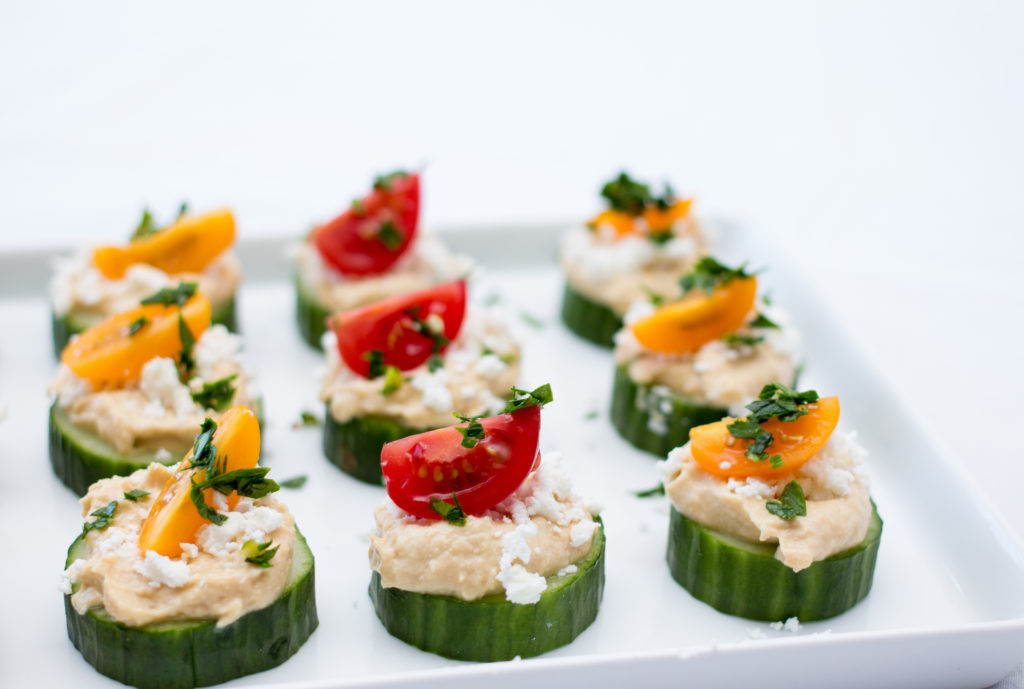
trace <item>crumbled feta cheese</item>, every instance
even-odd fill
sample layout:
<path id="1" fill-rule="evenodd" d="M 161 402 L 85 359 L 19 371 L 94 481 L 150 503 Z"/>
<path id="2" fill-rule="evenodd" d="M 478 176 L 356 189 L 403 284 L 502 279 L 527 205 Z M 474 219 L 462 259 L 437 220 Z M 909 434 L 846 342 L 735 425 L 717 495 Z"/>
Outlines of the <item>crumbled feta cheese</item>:
<path id="1" fill-rule="evenodd" d="M 73 584 L 78 581 L 78 576 L 86 561 L 81 558 L 76 558 L 62 574 L 58 589 L 64 594 L 69 596 L 72 592 Z"/>
<path id="2" fill-rule="evenodd" d="M 740 480 L 735 478 L 729 478 L 727 484 L 727 489 L 740 497 L 749 498 L 769 499 L 775 497 L 778 488 L 773 484 L 764 482 L 755 477 L 749 477 L 744 480 Z"/>
<path id="3" fill-rule="evenodd" d="M 597 522 L 590 520 L 584 520 L 572 523 L 570 534 L 570 542 L 573 547 L 577 547 L 581 546 L 590 540 L 594 531 L 597 527 Z"/>
<path id="4" fill-rule="evenodd" d="M 502 568 L 497 577 L 504 587 L 507 601 L 519 604 L 536 604 L 547 586 L 545 578 L 538 574 L 530 572 L 522 565 L 515 564 L 506 568 Z"/>
<path id="5" fill-rule="evenodd" d="M 485 379 L 490 380 L 501 374 L 506 369 L 507 365 L 500 357 L 494 354 L 487 354 L 479 359 L 474 366 L 474 370 Z"/>
<path id="6" fill-rule="evenodd" d="M 177 416 L 184 416 L 199 413 L 199 408 L 192 399 L 190 389 L 179 381 L 177 366 L 171 358 L 157 357 L 149 361 L 143 366 L 140 379 L 140 388 L 150 401 L 144 409 L 144 413 L 153 416 L 163 416 L 166 412 Z"/>
<path id="7" fill-rule="evenodd" d="M 244 512 L 235 511 L 222 513 L 228 519 L 220 525 L 208 524 L 200 529 L 197 535 L 197 543 L 200 549 L 213 555 L 222 557 L 237 551 L 245 541 L 252 540 L 262 542 L 266 540 L 267 535 L 280 527 L 284 519 L 283 515 L 278 511 L 269 507 L 256 506 Z"/>
<path id="8" fill-rule="evenodd" d="M 627 325 L 634 323 L 651 315 L 655 312 L 657 307 L 648 299 L 639 299 L 631 302 L 623 318 L 623 322 Z"/>
<path id="9" fill-rule="evenodd" d="M 171 452 L 165 448 L 161 447 L 156 452 L 154 456 L 157 461 L 163 463 L 167 462 L 173 458 L 173 456 Z"/>
<path id="10" fill-rule="evenodd" d="M 578 571 L 578 567 L 574 564 L 569 564 L 564 567 L 557 572 L 557 576 L 561 577 L 569 575 L 574 573 Z"/>
<path id="11" fill-rule="evenodd" d="M 181 560 L 175 560 L 151 550 L 147 550 L 143 559 L 134 562 L 133 569 L 147 579 L 154 589 L 164 584 L 170 588 L 180 588 L 188 582 L 190 571 L 187 563 Z"/>
<path id="12" fill-rule="evenodd" d="M 414 376 L 411 383 L 414 387 L 422 392 L 422 398 L 424 405 L 438 412 L 447 412 L 452 411 L 453 407 L 452 395 L 446 384 L 448 374 L 443 368 L 433 372 L 422 372 Z"/>
<path id="13" fill-rule="evenodd" d="M 783 622 L 779 621 L 773 622 L 769 625 L 773 630 L 780 631 L 785 631 L 793 633 L 797 632 L 802 628 L 798 618 L 794 616 L 789 618 Z"/>
<path id="14" fill-rule="evenodd" d="M 211 380 L 216 377 L 215 368 L 223 361 L 238 361 L 242 346 L 242 338 L 228 330 L 225 326 L 218 324 L 208 328 L 196 342 L 193 351 L 193 355 L 198 376 L 203 379 Z"/>
<path id="15" fill-rule="evenodd" d="M 187 559 L 192 559 L 198 556 L 199 550 L 198 546 L 192 543 L 184 542 L 179 544 L 184 554 Z"/>

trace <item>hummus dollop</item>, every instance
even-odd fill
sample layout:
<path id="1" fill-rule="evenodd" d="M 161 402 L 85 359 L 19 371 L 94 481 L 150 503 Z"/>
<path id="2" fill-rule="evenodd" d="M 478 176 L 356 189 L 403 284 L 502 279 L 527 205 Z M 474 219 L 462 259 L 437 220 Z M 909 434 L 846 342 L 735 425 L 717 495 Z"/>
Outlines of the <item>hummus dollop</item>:
<path id="1" fill-rule="evenodd" d="M 234 251 L 226 251 L 208 264 L 202 272 L 170 275 L 148 264 L 136 264 L 129 267 L 121 279 L 110 279 L 103 275 L 92 262 L 91 249 L 68 257 L 59 258 L 54 261 L 55 272 L 51 282 L 51 296 L 55 315 L 62 316 L 70 312 L 86 320 L 98 321 L 106 317 L 138 306 L 140 300 L 150 296 L 162 288 L 175 285 L 182 281 L 198 283 L 198 290 L 207 296 L 215 308 L 228 302 L 236 293 L 242 278 L 241 264 Z"/>
<path id="2" fill-rule="evenodd" d="M 762 305 L 760 311 L 781 327 L 759 330 L 755 333 L 765 339 L 754 345 L 731 345 L 721 340 L 712 340 L 693 353 L 671 354 L 649 350 L 639 342 L 628 327 L 618 332 L 615 337 L 614 357 L 617 365 L 626 367 L 630 378 L 638 384 L 664 387 L 666 394 L 674 392 L 710 406 L 725 408 L 737 415 L 745 414 L 743 406 L 756 397 L 765 384 L 777 381 L 790 383 L 794 380 L 800 354 L 799 338 L 788 322 L 788 317 L 782 309 Z M 627 324 L 652 313 L 655 307 L 646 300 L 634 302 L 626 317 Z M 748 323 L 755 319 L 758 311 L 754 309 L 748 317 Z M 747 327 L 736 331 L 742 334 L 753 334 Z"/>
<path id="3" fill-rule="evenodd" d="M 382 393 L 384 378 L 366 379 L 349 369 L 339 354 L 335 335 L 329 331 L 324 336 L 323 347 L 327 357 L 327 370 L 321 390 L 321 400 L 327 403 L 334 419 L 343 422 L 355 417 L 371 416 L 385 418 L 413 428 L 434 428 L 453 425 L 453 411 L 468 416 L 496 413 L 503 408 L 511 387 L 519 381 L 520 350 L 505 313 L 492 307 L 480 310 L 469 308 L 459 333 L 443 354 L 444 366 L 432 372 L 427 364 L 402 372 L 406 379 L 398 389 L 386 395 Z"/>
<path id="4" fill-rule="evenodd" d="M 673 237 L 660 245 L 641 233 L 614 239 L 598 227 L 595 231 L 583 225 L 573 226 L 563 237 L 560 255 L 562 266 L 573 289 L 595 301 L 606 305 L 620 316 L 624 315 L 631 304 L 636 300 L 646 298 L 650 292 L 667 296 L 677 294 L 679 277 L 693 267 L 706 248 L 702 230 L 692 218 L 682 218 L 673 225 Z"/>
<path id="5" fill-rule="evenodd" d="M 469 601 L 504 591 L 507 600 L 521 604 L 536 603 L 547 586 L 547 576 L 572 573 L 576 563 L 589 552 L 597 525 L 592 513 L 573 492 L 568 478 L 559 466 L 559 454 L 551 452 L 514 494 L 483 516 L 469 516 L 462 527 L 438 520 L 423 520 L 409 515 L 389 501 L 375 511 L 376 530 L 370 537 L 369 565 L 381 576 L 381 586 L 428 594 L 453 596 Z"/>
<path id="6" fill-rule="evenodd" d="M 235 393 L 231 403 L 255 408 L 260 394 L 245 370 L 241 357 L 242 339 L 220 324 L 207 329 L 196 342 L 193 351 L 195 363 L 194 375 L 186 384 L 179 381 L 176 363 L 171 358 L 154 358 L 144 366 L 139 380 L 119 389 L 95 389 L 89 381 L 76 375 L 62 363 L 48 391 L 56 397 L 56 403 L 75 426 L 97 434 L 121 454 L 164 449 L 172 455 L 189 448 L 204 417 L 217 415 L 215 410 L 203 408 L 192 400 L 192 393 L 200 391 L 203 385 L 234 375 Z"/>
<path id="7" fill-rule="evenodd" d="M 694 460 L 688 444 L 673 450 L 661 467 L 666 492 L 673 505 L 681 514 L 703 525 L 748 541 L 779 544 L 774 557 L 795 571 L 799 571 L 818 561 L 856 546 L 866 537 L 872 512 L 867 480 L 863 467 L 866 452 L 852 433 L 834 433 L 819 452 L 795 472 L 773 480 L 747 479 L 724 479 L 706 472 Z M 768 512 L 765 506 L 768 500 L 778 499 L 786 484 L 793 480 L 798 481 L 805 492 L 807 515 L 784 520 Z"/>
<path id="8" fill-rule="evenodd" d="M 427 233 L 420 233 L 405 254 L 386 272 L 378 275 L 350 276 L 342 274 L 324 261 L 315 245 L 306 240 L 291 247 L 299 281 L 303 288 L 330 311 L 348 310 L 387 298 L 425 289 L 434 285 L 464 277 L 474 268 L 473 260 L 465 256 L 453 254 L 439 238 Z"/>
<path id="9" fill-rule="evenodd" d="M 134 627 L 168 621 L 217 619 L 217 626 L 226 626 L 248 612 L 266 607 L 281 595 L 289 576 L 295 540 L 294 519 L 285 507 L 270 496 L 256 500 L 241 498 L 233 511 L 216 508 L 229 518 L 222 526 L 208 524 L 200 529 L 195 544 L 182 544 L 183 554 L 174 560 L 151 551 L 140 552 L 138 541 L 141 526 L 154 501 L 173 470 L 156 462 L 127 476 L 99 480 L 80 501 L 85 519 L 90 520 L 90 512 L 118 500 L 112 523 L 103 530 L 88 531 L 86 557 L 74 560 L 64 573 L 61 590 L 70 595 L 74 584 L 81 585 L 71 596 L 71 603 L 79 614 L 101 607 L 116 621 Z M 278 549 L 267 569 L 246 562 L 240 548 L 248 539 L 261 543 L 271 540 Z M 135 502 L 126 500 L 123 494 L 137 488 L 149 494 Z"/>

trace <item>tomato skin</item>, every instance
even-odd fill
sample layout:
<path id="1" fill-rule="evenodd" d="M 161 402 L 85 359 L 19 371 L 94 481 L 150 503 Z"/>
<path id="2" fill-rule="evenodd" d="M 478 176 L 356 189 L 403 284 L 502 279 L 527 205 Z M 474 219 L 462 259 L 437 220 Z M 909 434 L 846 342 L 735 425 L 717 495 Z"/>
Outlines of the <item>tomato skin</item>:
<path id="1" fill-rule="evenodd" d="M 371 275 L 385 272 L 406 252 L 416 234 L 420 199 L 419 173 L 392 176 L 386 187 L 376 188 L 337 217 L 315 228 L 310 237 L 325 261 L 341 273 L 351 275 Z M 390 222 L 401 235 L 391 247 L 379 237 L 378 232 L 382 224 Z"/>
<path id="2" fill-rule="evenodd" d="M 382 450 L 381 461 L 387 493 L 398 507 L 417 517 L 436 520 L 442 519 L 430 506 L 431 499 L 436 498 L 451 503 L 454 492 L 465 514 L 480 516 L 509 496 L 519 487 L 537 464 L 540 421 L 540 404 L 481 420 L 486 436 L 473 448 L 462 447 L 463 436 L 453 426 L 406 437 L 386 444 Z"/>
<path id="3" fill-rule="evenodd" d="M 373 349 L 384 352 L 383 363 L 407 371 L 426 362 L 433 352 L 434 339 L 415 330 L 410 312 L 415 310 L 422 321 L 435 314 L 444 322 L 443 334 L 450 342 L 458 335 L 465 317 L 466 301 L 466 285 L 463 279 L 416 292 L 395 297 L 331 316 L 327 322 L 336 334 L 340 355 L 351 370 L 364 377 L 369 377 L 370 363 L 365 355 Z"/>

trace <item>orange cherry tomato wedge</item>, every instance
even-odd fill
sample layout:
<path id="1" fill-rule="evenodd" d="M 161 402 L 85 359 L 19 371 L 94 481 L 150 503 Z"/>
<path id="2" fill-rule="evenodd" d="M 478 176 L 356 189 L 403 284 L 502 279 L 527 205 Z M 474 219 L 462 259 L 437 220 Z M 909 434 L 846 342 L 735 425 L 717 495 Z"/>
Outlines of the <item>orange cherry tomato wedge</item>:
<path id="1" fill-rule="evenodd" d="M 635 218 L 629 214 L 621 211 L 611 210 L 605 210 L 588 223 L 595 228 L 603 226 L 613 228 L 615 232 L 615 240 L 636 233 Z"/>
<path id="2" fill-rule="evenodd" d="M 62 352 L 61 359 L 73 372 L 100 387 L 118 387 L 138 378 L 144 365 L 153 358 L 162 357 L 174 358 L 182 351 L 182 344 L 178 321 L 179 307 L 175 305 L 150 304 L 141 306 L 112 316 L 85 331 L 69 343 Z M 181 315 L 194 338 L 198 339 L 209 325 L 211 316 L 211 303 L 205 295 L 197 293 L 180 309 Z M 133 334 L 129 334 L 132 325 L 137 322 L 145 323 Z"/>
<path id="3" fill-rule="evenodd" d="M 726 427 L 736 419 L 728 417 L 717 422 L 693 428 L 690 432 L 690 448 L 695 461 L 707 472 L 723 478 L 775 477 L 791 473 L 814 456 L 828 440 L 838 422 L 840 411 L 838 397 L 825 397 L 805 407 L 808 413 L 793 421 L 787 422 L 771 419 L 760 425 L 773 434 L 773 441 L 766 451 L 770 456 L 779 455 L 782 459 L 782 465 L 776 468 L 768 461 L 757 461 L 747 458 L 744 453 L 752 441 L 733 437 Z"/>
<path id="4" fill-rule="evenodd" d="M 754 306 L 757 289 L 756 277 L 734 279 L 715 288 L 710 296 L 699 290 L 694 290 L 679 300 L 663 306 L 651 315 L 629 326 L 639 342 L 649 349 L 666 353 L 679 353 L 694 352 L 706 343 L 719 338 L 741 327 Z"/>
<path id="5" fill-rule="evenodd" d="M 210 521 L 201 516 L 190 496 L 193 477 L 198 484 L 205 479 L 206 470 L 188 468 L 194 452 L 190 450 L 163 487 L 142 525 L 139 540 L 140 550 L 153 550 L 168 557 L 177 557 L 182 553 L 181 543 L 194 543 L 198 530 Z M 217 453 L 218 461 L 224 460 L 224 472 L 256 467 L 260 451 L 260 430 L 255 412 L 245 407 L 235 406 L 220 415 L 212 441 Z M 229 507 L 233 508 L 239 500 L 236 492 L 226 497 Z M 213 488 L 207 488 L 204 492 L 207 504 L 213 505 Z"/>
<path id="6" fill-rule="evenodd" d="M 223 209 L 204 214 L 184 217 L 170 226 L 151 235 L 122 246 L 104 246 L 94 249 L 93 263 L 109 279 L 121 279 L 130 265 L 142 263 L 151 265 L 169 274 L 193 273 L 201 271 L 233 243 L 235 235 L 235 222 L 230 209 Z"/>

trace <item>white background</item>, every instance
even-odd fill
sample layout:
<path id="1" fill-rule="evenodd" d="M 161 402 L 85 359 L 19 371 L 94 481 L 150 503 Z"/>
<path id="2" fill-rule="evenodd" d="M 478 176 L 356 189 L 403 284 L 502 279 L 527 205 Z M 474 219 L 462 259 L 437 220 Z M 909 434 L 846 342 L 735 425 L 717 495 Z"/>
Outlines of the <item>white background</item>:
<path id="1" fill-rule="evenodd" d="M 232 205 L 243 237 L 298 235 L 363 192 L 372 174 L 398 166 L 425 166 L 424 220 L 430 227 L 579 219 L 597 210 L 600 183 L 623 166 L 641 178 L 672 181 L 678 190 L 696 195 L 701 213 L 740 222 L 777 244 L 900 399 L 966 468 L 992 501 L 1008 529 L 1024 543 L 1024 502 L 1019 498 L 1024 450 L 1020 412 L 1024 303 L 1019 256 L 1024 249 L 1021 194 L 1024 181 L 1024 10 L 1020 4 L 982 2 L 764 3 L 523 2 L 498 6 L 479 3 L 134 3 L 6 2 L 0 8 L 0 251 L 121 240 L 145 203 L 167 217 L 184 197 L 197 209 Z"/>

